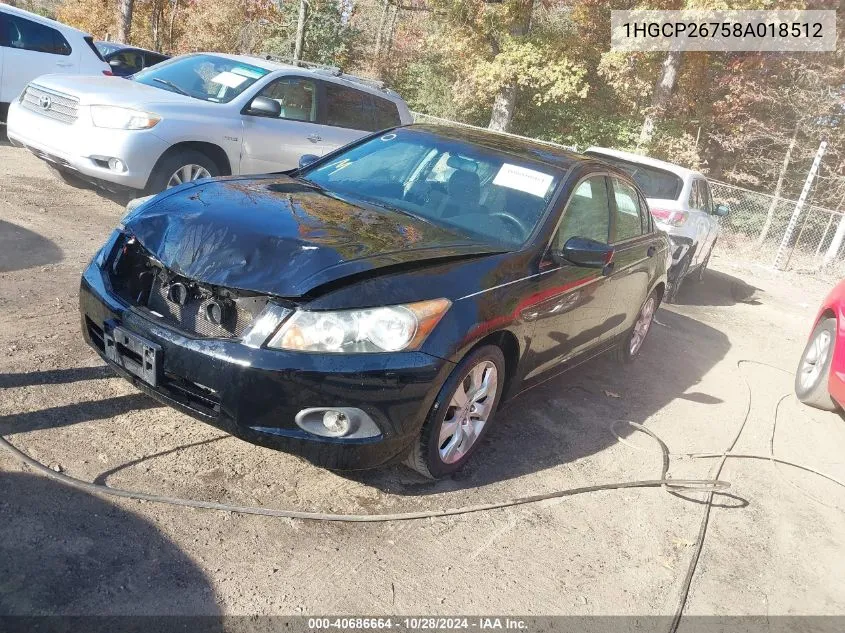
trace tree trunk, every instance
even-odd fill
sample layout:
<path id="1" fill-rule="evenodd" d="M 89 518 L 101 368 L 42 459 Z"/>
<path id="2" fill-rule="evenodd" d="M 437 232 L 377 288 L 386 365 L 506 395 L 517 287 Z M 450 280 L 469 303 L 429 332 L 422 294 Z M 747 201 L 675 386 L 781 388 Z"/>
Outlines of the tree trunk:
<path id="1" fill-rule="evenodd" d="M 168 53 L 173 53 L 173 38 L 174 24 L 178 8 L 179 0 L 173 0 L 173 4 L 172 11 L 170 17 L 168 39 Z"/>
<path id="2" fill-rule="evenodd" d="M 649 144 L 653 137 L 656 121 L 662 118 L 673 94 L 682 59 L 681 51 L 669 51 L 662 65 L 660 76 L 654 87 L 651 106 L 645 118 L 638 142 L 638 146 Z"/>
<path id="3" fill-rule="evenodd" d="M 374 62 L 378 62 L 381 56 L 384 40 L 384 35 L 388 18 L 390 5 L 388 0 L 384 0 L 381 17 L 379 24 L 376 40 L 374 59 Z"/>
<path id="4" fill-rule="evenodd" d="M 118 0 L 117 40 L 123 43 L 130 43 L 132 21 L 134 0 Z"/>
<path id="5" fill-rule="evenodd" d="M 513 79 L 503 85 L 495 97 L 488 129 L 505 132 L 509 131 L 516 108 L 517 96 L 517 81 Z M 522 37 L 530 31 L 534 0 L 526 0 L 522 10 L 522 14 L 516 18 L 509 31 L 512 37 Z M 499 54 L 498 44 L 494 43 L 494 56 Z"/>
<path id="6" fill-rule="evenodd" d="M 300 0 L 296 37 L 295 43 L 294 58 L 296 60 L 301 60 L 304 46 L 304 40 L 307 15 L 307 0 Z"/>
<path id="7" fill-rule="evenodd" d="M 396 5 L 392 5 L 392 16 L 391 16 L 385 44 L 385 51 L 387 55 L 390 55 L 395 37 L 395 31 L 398 19 L 399 11 L 399 7 Z"/>
<path id="8" fill-rule="evenodd" d="M 763 244 L 770 230 L 784 180 L 796 143 L 798 131 L 798 124 L 796 124 L 788 146 L 776 184 L 774 192 L 774 196 L 767 212 L 767 216 L 760 234 L 756 242 L 758 246 Z"/>

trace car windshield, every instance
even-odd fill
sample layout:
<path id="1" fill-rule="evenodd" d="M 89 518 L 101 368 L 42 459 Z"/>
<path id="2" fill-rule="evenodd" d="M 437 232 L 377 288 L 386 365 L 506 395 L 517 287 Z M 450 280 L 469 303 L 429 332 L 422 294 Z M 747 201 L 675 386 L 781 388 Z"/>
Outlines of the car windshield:
<path id="1" fill-rule="evenodd" d="M 199 54 L 181 57 L 153 66 L 134 75 L 133 80 L 140 83 L 210 102 L 223 103 L 229 102 L 271 71 L 235 60 L 216 56 Z"/>
<path id="2" fill-rule="evenodd" d="M 99 51 L 101 55 L 105 56 L 120 49 L 121 47 L 117 45 L 105 42 L 95 42 L 95 46 Z"/>
<path id="3" fill-rule="evenodd" d="M 586 154 L 593 156 L 622 169 L 630 174 L 647 198 L 670 200 L 676 200 L 680 196 L 683 185 L 682 179 L 677 175 L 662 169 L 607 155 L 600 152 L 588 152 Z"/>
<path id="4" fill-rule="evenodd" d="M 492 150 L 472 143 L 445 138 L 434 133 L 410 128 L 393 131 L 374 138 L 335 157 L 331 160 L 302 170 L 301 176 L 331 193 L 398 210 L 437 225 L 449 228 L 472 239 L 507 248 L 519 247 L 524 244 L 542 218 L 561 176 L 559 170 L 546 164 Z"/>

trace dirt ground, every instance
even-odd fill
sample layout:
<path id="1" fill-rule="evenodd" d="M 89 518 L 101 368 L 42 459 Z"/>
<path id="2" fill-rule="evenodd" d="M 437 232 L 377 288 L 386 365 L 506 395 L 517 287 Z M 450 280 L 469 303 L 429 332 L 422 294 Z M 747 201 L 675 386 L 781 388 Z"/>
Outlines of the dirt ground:
<path id="1" fill-rule="evenodd" d="M 82 479 L 119 487 L 203 499 L 300 509 L 366 513 L 453 507 L 596 483 L 659 477 L 661 461 L 656 443 L 618 421 L 633 420 L 656 432 L 673 451 L 671 476 L 706 478 L 719 460 L 679 458 L 683 453 L 724 451 L 739 428 L 751 393 L 750 419 L 737 445 L 738 452 L 767 454 L 777 399 L 792 391 L 792 377 L 814 313 L 830 283 L 734 265 L 717 256 L 703 283 L 687 285 L 677 306 L 663 306 L 638 363 L 624 368 L 602 358 L 529 392 L 502 411 L 485 445 L 459 477 L 431 484 L 400 467 L 354 476 L 332 474 L 285 454 L 250 445 L 153 402 L 113 375 L 83 342 L 78 322 L 77 291 L 80 272 L 123 214 L 122 206 L 94 191 L 69 187 L 27 152 L 0 143 L 0 432 L 35 458 Z M 670 615 L 676 607 L 704 509 L 701 493 L 676 496 L 660 489 L 613 491 L 453 518 L 389 524 L 332 524 L 267 518 L 90 496 L 32 474 L 0 449 L 0 613 L 9 614 L 603 614 Z M 845 614 L 845 490 L 800 471 L 765 461 L 731 459 L 720 476 L 733 484 L 729 495 L 718 495 L 687 605 L 686 614 Z M 776 455 L 845 479 L 845 420 L 800 406 L 791 396 L 781 406 L 774 446 Z M 769 363 L 788 371 L 737 363 L 741 358 Z"/>

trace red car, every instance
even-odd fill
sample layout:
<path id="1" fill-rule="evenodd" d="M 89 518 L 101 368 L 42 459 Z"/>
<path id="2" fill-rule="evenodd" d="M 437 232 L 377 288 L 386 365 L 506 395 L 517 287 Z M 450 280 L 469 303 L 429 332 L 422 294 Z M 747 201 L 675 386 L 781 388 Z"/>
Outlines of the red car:
<path id="1" fill-rule="evenodd" d="M 845 281 L 842 281 L 830 292 L 822 304 L 816 319 L 814 327 L 800 360 L 795 380 L 795 392 L 800 401 L 814 407 L 832 411 L 845 405 Z"/>

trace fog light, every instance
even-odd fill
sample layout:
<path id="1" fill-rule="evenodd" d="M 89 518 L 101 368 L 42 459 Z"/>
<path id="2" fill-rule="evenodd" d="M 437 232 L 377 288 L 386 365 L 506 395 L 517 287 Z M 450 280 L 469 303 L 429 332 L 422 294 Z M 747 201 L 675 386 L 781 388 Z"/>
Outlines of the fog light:
<path id="1" fill-rule="evenodd" d="M 120 173 L 126 172 L 126 167 L 124 163 L 120 159 L 116 158 L 110 158 L 108 161 L 108 165 L 110 170 Z"/>
<path id="2" fill-rule="evenodd" d="M 323 414 L 322 422 L 328 434 L 335 436 L 340 436 L 344 435 L 349 431 L 350 425 L 350 421 L 346 414 L 342 412 L 333 410 L 328 410 Z"/>

